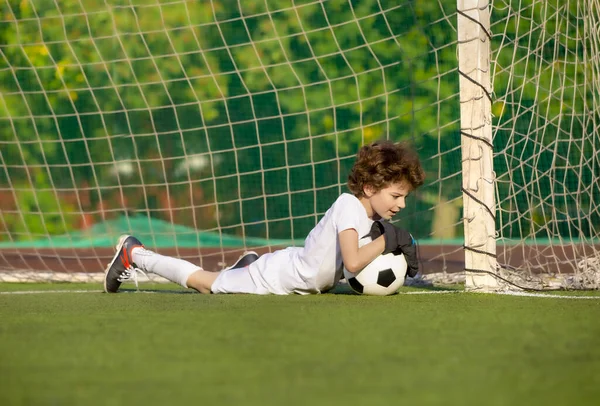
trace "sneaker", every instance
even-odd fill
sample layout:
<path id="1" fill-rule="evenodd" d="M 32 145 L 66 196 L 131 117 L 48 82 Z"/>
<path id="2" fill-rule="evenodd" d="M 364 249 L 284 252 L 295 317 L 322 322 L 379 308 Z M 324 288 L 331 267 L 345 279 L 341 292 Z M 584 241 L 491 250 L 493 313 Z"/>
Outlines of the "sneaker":
<path id="1" fill-rule="evenodd" d="M 247 267 L 248 266 L 259 258 L 259 256 L 256 252 L 252 251 L 248 251 L 243 253 L 233 265 L 229 267 L 223 269 L 224 271 L 227 270 Z"/>
<path id="2" fill-rule="evenodd" d="M 139 247 L 143 247 L 143 244 L 135 237 L 127 235 L 120 236 L 120 238 L 116 246 L 116 253 L 112 260 L 108 265 L 105 271 L 104 290 L 107 293 L 116 293 L 123 281 L 128 280 L 137 276 L 136 271 L 140 268 L 133 262 L 131 252 L 133 248 Z"/>

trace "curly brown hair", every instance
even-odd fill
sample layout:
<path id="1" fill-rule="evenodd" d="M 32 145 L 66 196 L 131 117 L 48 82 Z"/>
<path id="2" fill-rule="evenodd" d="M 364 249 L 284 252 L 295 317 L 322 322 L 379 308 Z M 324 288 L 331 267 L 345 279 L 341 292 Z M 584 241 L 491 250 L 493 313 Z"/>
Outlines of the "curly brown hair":
<path id="1" fill-rule="evenodd" d="M 385 140 L 376 142 L 363 146 L 359 151 L 356 160 L 350 172 L 348 180 L 348 186 L 351 192 L 358 198 L 364 196 L 364 186 L 371 186 L 375 191 L 379 191 L 393 183 L 402 182 L 407 182 L 413 191 L 424 183 L 425 175 L 418 156 L 414 150 L 406 143 L 395 143 Z"/>

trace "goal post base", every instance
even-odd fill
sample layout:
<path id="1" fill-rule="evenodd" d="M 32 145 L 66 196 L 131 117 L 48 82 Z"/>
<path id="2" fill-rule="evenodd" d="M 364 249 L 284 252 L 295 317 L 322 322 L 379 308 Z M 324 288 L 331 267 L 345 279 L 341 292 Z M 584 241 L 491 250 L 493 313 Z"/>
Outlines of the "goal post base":
<path id="1" fill-rule="evenodd" d="M 504 291 L 507 287 L 503 284 L 499 283 L 499 280 L 492 275 L 486 273 L 482 273 L 466 271 L 465 276 L 465 291 L 493 293 L 492 292 Z"/>

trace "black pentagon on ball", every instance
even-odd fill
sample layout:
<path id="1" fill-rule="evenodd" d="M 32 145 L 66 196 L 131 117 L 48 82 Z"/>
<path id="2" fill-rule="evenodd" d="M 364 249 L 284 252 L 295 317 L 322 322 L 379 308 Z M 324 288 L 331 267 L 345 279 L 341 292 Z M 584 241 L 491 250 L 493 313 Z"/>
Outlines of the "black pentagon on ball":
<path id="1" fill-rule="evenodd" d="M 355 278 L 353 277 L 348 280 L 349 285 L 351 286 L 353 290 L 359 293 L 363 293 L 364 286 Z"/>
<path id="2" fill-rule="evenodd" d="M 378 275 L 377 284 L 385 287 L 389 287 L 396 279 L 396 276 L 392 270 L 393 269 L 387 269 L 380 271 Z"/>

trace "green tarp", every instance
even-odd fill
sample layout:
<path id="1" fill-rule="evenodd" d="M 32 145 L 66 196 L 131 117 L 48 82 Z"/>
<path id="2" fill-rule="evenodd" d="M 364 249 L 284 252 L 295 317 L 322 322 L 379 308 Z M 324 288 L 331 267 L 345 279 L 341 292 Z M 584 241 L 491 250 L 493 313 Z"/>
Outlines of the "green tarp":
<path id="1" fill-rule="evenodd" d="M 68 234 L 57 236 L 51 236 L 31 241 L 5 242 L 0 242 L 0 248 L 74 248 L 113 247 L 121 234 L 132 234 L 139 238 L 145 245 L 157 248 L 170 247 L 233 247 L 279 245 L 283 246 L 294 245 L 294 241 L 286 240 L 270 240 L 259 238 L 233 236 L 216 232 L 207 232 L 143 216 L 137 216 L 129 217 L 123 216 L 117 219 L 96 224 L 84 231 L 75 231 Z M 303 243 L 296 241 L 296 245 Z"/>

